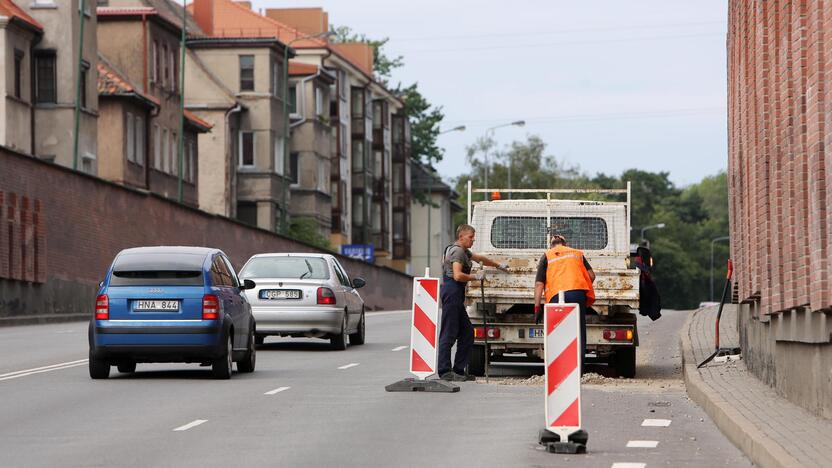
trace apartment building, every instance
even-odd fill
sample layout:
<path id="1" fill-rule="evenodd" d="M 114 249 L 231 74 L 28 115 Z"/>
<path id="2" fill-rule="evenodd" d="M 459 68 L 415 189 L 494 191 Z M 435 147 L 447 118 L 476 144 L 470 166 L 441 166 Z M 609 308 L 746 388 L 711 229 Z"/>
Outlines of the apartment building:
<path id="1" fill-rule="evenodd" d="M 392 178 L 391 182 L 392 202 L 392 240 L 393 244 L 392 259 L 392 267 L 400 271 L 410 274 L 414 272 L 411 261 L 411 175 L 412 169 L 411 156 L 412 152 L 411 143 L 411 128 L 409 118 L 403 112 L 392 115 Z"/>
<path id="2" fill-rule="evenodd" d="M 83 16 L 79 14 L 81 5 L 80 0 L 26 0 L 19 3 L 43 28 L 43 34 L 32 52 L 31 63 L 33 68 L 32 125 L 34 135 L 32 153 L 39 158 L 68 167 L 75 167 L 90 174 L 98 174 L 99 158 L 97 131 L 99 112 L 97 86 L 97 24 L 96 3 L 91 0 L 85 2 Z M 77 94 L 80 100 L 78 140 L 78 153 L 74 153 L 75 104 Z M 83 55 L 79 57 L 78 50 L 82 28 L 81 21 L 83 17 Z M 81 81 L 80 95 L 77 88 L 79 73 Z"/>
<path id="3" fill-rule="evenodd" d="M 32 154 L 34 145 L 33 120 L 33 88 L 31 66 L 34 46 L 43 36 L 43 26 L 11 0 L 0 0 L 0 49 L 2 56 L 0 79 L 0 92 L 2 96 L 0 103 L 0 145 L 25 153 Z"/>

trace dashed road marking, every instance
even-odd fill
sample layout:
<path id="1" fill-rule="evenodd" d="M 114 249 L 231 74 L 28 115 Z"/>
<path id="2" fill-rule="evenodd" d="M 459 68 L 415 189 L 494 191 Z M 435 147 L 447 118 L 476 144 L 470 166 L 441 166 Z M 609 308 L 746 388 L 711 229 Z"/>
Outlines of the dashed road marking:
<path id="1" fill-rule="evenodd" d="M 198 426 L 208 421 L 206 420 L 199 419 L 191 422 L 182 426 L 173 429 L 173 431 L 185 431 L 197 426 Z"/>
<path id="2" fill-rule="evenodd" d="M 11 372 L 4 374 L 0 374 L 0 381 L 9 380 L 30 375 L 75 367 L 85 365 L 88 361 L 88 359 L 83 359 L 81 360 L 73 361 L 35 368 Z"/>
<path id="3" fill-rule="evenodd" d="M 658 444 L 658 441 L 640 440 L 629 440 L 626 446 L 628 448 L 656 448 Z"/>
<path id="4" fill-rule="evenodd" d="M 613 463 L 611 468 L 645 468 L 647 464 L 643 463 L 615 462 L 617 463 Z"/>
<path id="5" fill-rule="evenodd" d="M 339 370 L 349 369 L 350 368 L 355 367 L 359 365 L 359 363 L 351 363 L 346 365 L 338 367 Z"/>
<path id="6" fill-rule="evenodd" d="M 280 387 L 278 388 L 264 393 L 264 395 L 273 395 L 287 390 L 291 388 L 292 387 Z"/>
<path id="7" fill-rule="evenodd" d="M 397 347 L 392 349 L 391 351 L 395 352 L 400 351 L 408 347 L 409 346 L 399 346 Z"/>
<path id="8" fill-rule="evenodd" d="M 671 424 L 671 420 L 665 419 L 645 419 L 641 426 L 644 427 L 667 427 Z"/>

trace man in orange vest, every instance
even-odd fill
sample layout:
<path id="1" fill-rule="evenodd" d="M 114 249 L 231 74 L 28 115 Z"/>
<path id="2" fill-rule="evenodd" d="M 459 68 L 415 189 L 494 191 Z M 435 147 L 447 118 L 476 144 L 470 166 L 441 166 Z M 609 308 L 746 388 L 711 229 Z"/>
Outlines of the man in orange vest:
<path id="1" fill-rule="evenodd" d="M 559 293 L 564 292 L 564 303 L 579 303 L 580 313 L 581 353 L 581 369 L 583 365 L 586 346 L 586 308 L 592 305 L 595 299 L 593 284 L 596 276 L 582 251 L 568 247 L 566 239 L 563 235 L 554 234 L 550 242 L 550 249 L 546 251 L 539 263 L 535 283 L 534 311 L 536 323 L 540 323 L 542 315 L 541 302 L 541 296 L 545 294 L 546 303 L 555 303 L 559 301 Z"/>

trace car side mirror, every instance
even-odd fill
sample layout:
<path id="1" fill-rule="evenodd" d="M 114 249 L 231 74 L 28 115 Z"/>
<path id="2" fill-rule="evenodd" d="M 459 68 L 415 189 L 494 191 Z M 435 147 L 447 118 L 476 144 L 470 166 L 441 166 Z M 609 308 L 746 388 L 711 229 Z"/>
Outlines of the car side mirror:
<path id="1" fill-rule="evenodd" d="M 256 287 L 256 283 L 253 281 L 249 279 L 245 279 L 239 289 L 242 290 L 254 289 Z"/>
<path id="2" fill-rule="evenodd" d="M 361 277 L 357 277 L 352 280 L 353 287 L 356 289 L 360 289 L 366 285 L 366 281 L 362 278 Z"/>

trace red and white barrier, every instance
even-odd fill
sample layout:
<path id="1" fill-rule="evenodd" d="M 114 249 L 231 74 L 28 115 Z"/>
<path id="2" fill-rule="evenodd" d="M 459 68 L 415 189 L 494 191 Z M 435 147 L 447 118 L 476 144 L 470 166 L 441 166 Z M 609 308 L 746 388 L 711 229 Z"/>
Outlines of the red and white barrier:
<path id="1" fill-rule="evenodd" d="M 409 368 L 410 372 L 422 380 L 436 372 L 438 332 L 439 290 L 439 278 L 421 277 L 423 278 L 414 278 L 413 289 L 413 301 L 411 327 L 410 363 Z"/>
<path id="2" fill-rule="evenodd" d="M 545 411 L 546 429 L 560 436 L 560 440 L 564 442 L 568 440 L 568 436 L 581 428 L 581 387 L 580 352 L 581 348 L 580 337 L 580 312 L 578 304 L 545 304 L 544 321 L 545 334 L 544 351 L 546 367 L 545 372 L 546 388 Z"/>

